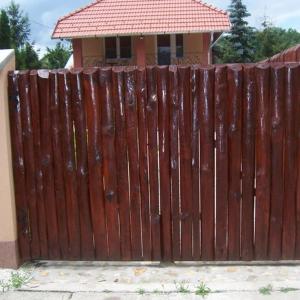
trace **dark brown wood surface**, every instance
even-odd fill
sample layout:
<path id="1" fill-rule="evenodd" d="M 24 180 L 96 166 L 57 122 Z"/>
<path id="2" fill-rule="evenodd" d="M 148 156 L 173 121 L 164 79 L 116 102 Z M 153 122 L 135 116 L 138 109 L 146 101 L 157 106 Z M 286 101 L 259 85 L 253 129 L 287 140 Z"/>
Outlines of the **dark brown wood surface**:
<path id="1" fill-rule="evenodd" d="M 77 191 L 80 222 L 81 254 L 81 259 L 90 260 L 95 258 L 95 254 L 93 242 L 93 234 L 90 207 L 89 196 L 88 173 L 87 139 L 86 123 L 85 106 L 85 101 L 83 87 L 83 78 L 82 69 L 71 71 L 71 88 L 72 96 L 71 103 L 72 115 L 74 123 L 75 138 L 76 160 Z"/>
<path id="2" fill-rule="evenodd" d="M 21 260 L 39 259 L 62 260 L 137 260 L 170 261 L 190 260 L 214 261 L 292 260 L 300 258 L 300 119 L 299 64 L 282 63 L 270 64 L 259 64 L 202 66 L 134 67 L 110 67 L 67 70 L 11 72 L 8 77 L 9 107 L 18 237 Z"/>
<path id="3" fill-rule="evenodd" d="M 256 110 L 256 194 L 255 217 L 255 258 L 259 260 L 263 260 L 268 258 L 268 244 L 269 228 L 270 206 L 271 184 L 271 145 L 270 110 L 270 91 L 269 87 L 270 79 L 270 67 L 267 65 L 257 65 L 256 70 L 257 98 Z"/>
<path id="4" fill-rule="evenodd" d="M 228 250 L 227 246 L 228 232 L 228 170 L 229 163 L 228 158 L 228 94 L 227 71 L 227 67 L 223 66 L 219 67 L 216 67 L 215 76 L 215 123 L 216 145 L 216 239 L 215 260 L 228 260 Z"/>
<path id="5" fill-rule="evenodd" d="M 228 259 L 233 261 L 240 260 L 240 224 L 241 220 L 240 216 L 241 204 L 241 155 L 242 146 L 241 142 L 242 136 L 242 107 L 243 81 L 242 66 L 236 65 L 234 66 L 229 66 L 227 75 L 228 79 L 228 138 L 229 168 L 228 205 Z"/>
<path id="6" fill-rule="evenodd" d="M 282 250 L 282 234 L 283 214 L 284 192 L 284 145 L 285 123 L 284 103 L 285 93 L 285 67 L 282 65 L 278 65 L 271 68 L 271 81 L 270 85 L 271 91 L 271 142 L 272 154 L 271 161 L 272 173 L 277 175 L 272 177 L 271 186 L 271 200 L 270 223 L 269 246 L 269 255 L 271 260 L 277 260 L 281 258 Z"/>
<path id="7" fill-rule="evenodd" d="M 254 185 L 255 177 L 255 131 L 256 125 L 255 118 L 256 96 L 255 65 L 244 66 L 244 85 L 242 109 L 243 113 L 242 120 L 242 194 L 241 225 L 241 260 L 249 261 L 254 258 L 254 203 L 255 189 Z"/>
<path id="8" fill-rule="evenodd" d="M 123 68 L 115 69 L 113 71 L 113 92 L 115 112 L 116 139 L 115 143 L 116 151 L 116 163 L 117 181 L 118 195 L 122 195 L 118 198 L 119 204 L 120 230 L 121 255 L 123 260 L 131 260 L 131 239 L 130 216 L 129 184 L 128 171 L 128 163 L 126 129 L 125 104 L 124 99 L 124 72 Z"/>
<path id="9" fill-rule="evenodd" d="M 129 175 L 130 177 L 130 205 L 131 215 L 132 259 L 137 260 L 142 260 L 142 243 L 141 238 L 142 234 L 141 221 L 141 209 L 140 186 L 139 168 L 138 137 L 138 123 L 137 106 L 136 89 L 135 91 L 136 83 L 136 73 L 134 68 L 129 68 L 125 70 L 125 105 L 126 127 L 128 146 Z"/>
<path id="10" fill-rule="evenodd" d="M 215 252 L 215 207 L 215 157 L 214 134 L 215 130 L 214 117 L 214 75 L 215 69 L 212 67 L 200 68 L 200 102 L 199 106 L 200 114 L 200 180 L 201 202 L 201 260 L 210 261 L 214 260 Z"/>

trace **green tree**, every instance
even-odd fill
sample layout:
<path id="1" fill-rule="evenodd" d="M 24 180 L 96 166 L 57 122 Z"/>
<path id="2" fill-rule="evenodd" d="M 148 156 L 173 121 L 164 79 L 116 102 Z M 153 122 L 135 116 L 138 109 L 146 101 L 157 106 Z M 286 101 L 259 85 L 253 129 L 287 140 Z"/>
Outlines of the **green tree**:
<path id="1" fill-rule="evenodd" d="M 28 69 L 39 69 L 41 66 L 38 55 L 34 48 L 34 44 L 27 42 L 25 45 L 17 49 L 16 50 L 16 64 L 17 69 L 21 70 Z"/>
<path id="2" fill-rule="evenodd" d="M 2 9 L 0 13 L 0 49 L 9 49 L 11 46 L 11 37 L 9 21 L 8 17 L 5 10 Z"/>
<path id="3" fill-rule="evenodd" d="M 53 69 L 64 68 L 71 54 L 71 48 L 66 46 L 60 42 L 59 41 L 53 49 L 47 47 L 47 52 L 45 56 L 43 57 L 41 62 L 43 67 L 46 68 Z"/>
<path id="4" fill-rule="evenodd" d="M 215 49 L 215 53 L 217 57 L 217 62 L 224 63 L 237 63 L 252 62 L 254 58 L 254 46 L 253 41 L 254 33 L 253 28 L 251 28 L 246 20 L 246 18 L 250 16 L 245 5 L 243 4 L 242 0 L 232 0 L 231 4 L 229 7 L 230 18 L 232 26 L 231 31 L 228 35 L 223 38 Z"/>
<path id="5" fill-rule="evenodd" d="M 281 28 L 275 27 L 271 24 L 263 23 L 263 27 L 261 31 L 257 31 L 255 35 L 256 52 L 255 59 L 257 61 L 263 60 L 283 51 L 284 50 L 289 48 L 295 45 L 300 43 L 300 33 L 293 29 L 286 30 Z"/>
<path id="6" fill-rule="evenodd" d="M 24 46 L 28 41 L 29 43 L 30 31 L 30 25 L 28 16 L 22 11 L 19 4 L 17 4 L 13 1 L 11 1 L 10 5 L 7 7 L 6 12 L 8 16 L 9 20 L 11 35 L 11 41 L 12 45 L 14 48 L 18 48 Z"/>

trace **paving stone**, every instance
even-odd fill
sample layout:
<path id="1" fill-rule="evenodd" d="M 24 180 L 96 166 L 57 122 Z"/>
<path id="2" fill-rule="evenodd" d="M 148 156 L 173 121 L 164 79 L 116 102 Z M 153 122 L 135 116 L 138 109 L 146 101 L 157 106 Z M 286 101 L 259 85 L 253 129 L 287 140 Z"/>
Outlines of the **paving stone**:
<path id="1" fill-rule="evenodd" d="M 70 300 L 72 295 L 71 293 L 67 293 L 47 292 L 27 292 L 13 291 L 12 291 L 4 293 L 0 293 L 0 300 Z"/>

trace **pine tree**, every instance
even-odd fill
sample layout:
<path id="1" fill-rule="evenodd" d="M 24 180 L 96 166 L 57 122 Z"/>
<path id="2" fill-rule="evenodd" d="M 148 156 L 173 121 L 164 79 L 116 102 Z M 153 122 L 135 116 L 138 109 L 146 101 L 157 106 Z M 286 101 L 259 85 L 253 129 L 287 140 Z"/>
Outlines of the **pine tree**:
<path id="1" fill-rule="evenodd" d="M 254 49 L 255 47 L 254 38 L 255 34 L 254 29 L 250 27 L 245 19 L 250 16 L 245 5 L 242 2 L 242 0 L 233 0 L 229 8 L 230 18 L 232 26 L 231 32 L 223 37 L 214 48 L 215 60 L 218 63 L 242 63 L 253 62 L 255 58 L 255 53 Z"/>
<path id="2" fill-rule="evenodd" d="M 242 2 L 242 0 L 233 0 L 229 8 L 231 24 L 232 24 L 231 33 L 229 37 L 229 41 L 232 47 L 232 56 L 233 62 L 240 63 L 245 62 L 249 62 L 253 61 L 254 55 L 254 47 L 252 44 L 253 35 L 253 31 L 251 27 L 249 27 L 248 23 L 245 19 L 250 16 L 245 5 Z"/>
<path id="3" fill-rule="evenodd" d="M 10 31 L 9 20 L 5 10 L 1 10 L 0 15 L 0 49 L 9 49 L 11 46 L 11 35 Z"/>
<path id="4" fill-rule="evenodd" d="M 16 2 L 12 1 L 11 2 L 7 9 L 6 10 L 7 15 L 8 15 L 11 33 L 11 41 L 12 45 L 14 48 L 18 48 L 25 45 L 29 40 L 30 32 L 30 25 L 28 17 L 20 8 L 20 5 L 15 3 Z"/>

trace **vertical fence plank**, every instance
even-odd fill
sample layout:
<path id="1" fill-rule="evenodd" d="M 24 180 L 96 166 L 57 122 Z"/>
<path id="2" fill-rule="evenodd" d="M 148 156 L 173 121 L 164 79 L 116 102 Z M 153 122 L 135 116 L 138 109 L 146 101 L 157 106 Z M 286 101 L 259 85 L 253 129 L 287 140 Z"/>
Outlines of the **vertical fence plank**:
<path id="1" fill-rule="evenodd" d="M 38 71 L 38 80 L 39 94 L 41 109 L 41 153 L 44 191 L 47 225 L 48 245 L 49 259 L 59 259 L 61 256 L 58 237 L 57 210 L 54 186 L 53 155 L 52 149 L 51 126 L 52 126 L 51 117 L 50 88 L 49 71 Z"/>
<path id="2" fill-rule="evenodd" d="M 98 71 L 94 69 L 90 70 L 85 70 L 83 76 L 84 96 L 87 121 L 88 137 L 88 167 L 90 200 L 94 237 L 95 251 L 96 259 L 100 260 L 104 260 L 108 259 L 107 235 L 104 203 L 103 188 L 102 163 L 103 157 L 101 145 L 101 123 L 100 108 L 99 87 L 97 77 Z"/>
<path id="3" fill-rule="evenodd" d="M 46 215 L 44 199 L 43 194 L 43 180 L 41 164 L 41 129 L 40 106 L 40 101 L 38 91 L 37 75 L 37 71 L 31 71 L 29 76 L 30 78 L 30 100 L 32 120 L 33 140 L 34 147 L 35 167 L 35 173 L 36 187 L 37 199 L 38 221 L 39 235 L 40 251 L 40 255 L 42 259 L 47 259 L 48 255 L 47 234 L 46 219 Z"/>
<path id="4" fill-rule="evenodd" d="M 269 258 L 272 260 L 280 260 L 282 252 L 282 231 L 283 213 L 282 215 L 284 199 L 284 167 L 283 163 L 284 145 L 284 110 L 285 88 L 285 67 L 282 65 L 277 65 L 271 67 L 271 82 L 270 86 L 271 96 L 271 146 L 272 150 L 271 157 L 271 166 L 272 172 L 271 187 L 270 233 L 269 236 Z"/>
<path id="5" fill-rule="evenodd" d="M 200 84 L 199 86 L 200 75 L 199 66 L 194 66 L 191 70 L 191 88 L 192 122 L 191 140 L 192 162 L 192 207 L 193 223 L 192 227 L 193 253 L 193 260 L 200 260 L 200 175 L 199 158 L 200 150 L 199 152 L 200 140 L 200 113 L 199 109 L 200 101 Z"/>
<path id="6" fill-rule="evenodd" d="M 148 140 L 149 158 L 149 177 L 150 199 L 151 227 L 152 255 L 152 260 L 161 260 L 161 243 L 160 218 L 159 195 L 158 168 L 158 143 L 157 139 L 158 121 L 158 106 L 157 93 L 156 82 L 157 78 L 156 69 L 153 67 L 147 67 L 146 71 L 147 73 L 147 90 L 148 94 L 147 111 Z"/>
<path id="7" fill-rule="evenodd" d="M 30 236 L 31 244 L 31 255 L 32 259 L 40 258 L 39 236 L 38 227 L 37 195 L 36 191 L 35 172 L 35 159 L 34 154 L 33 133 L 31 113 L 30 96 L 30 92 L 29 71 L 24 71 L 19 73 L 20 106 L 21 112 L 21 116 L 23 139 L 23 153 L 24 157 L 25 177 L 27 203 L 29 210 Z"/>
<path id="8" fill-rule="evenodd" d="M 267 259 L 269 227 L 270 205 L 271 169 L 271 155 L 270 132 L 270 105 L 269 90 L 270 69 L 268 65 L 258 65 L 256 68 L 257 92 L 257 102 L 256 139 L 256 187 L 255 236 L 255 251 L 256 259 L 261 260 Z"/>
<path id="9" fill-rule="evenodd" d="M 214 144 L 214 134 L 215 130 L 214 121 L 214 67 L 200 68 L 200 102 L 199 106 L 200 114 L 200 180 L 201 202 L 201 259 L 211 261 L 214 259 L 215 233 L 215 223 L 214 219 L 215 211 L 215 199 L 214 195 L 215 191 L 215 157 L 214 153 L 215 149 Z"/>
<path id="10" fill-rule="evenodd" d="M 62 124 L 62 134 L 63 164 L 65 182 L 66 202 L 68 212 L 67 217 L 70 258 L 73 259 L 80 259 L 80 230 L 79 211 L 77 193 L 77 186 L 76 173 L 75 158 L 74 131 L 72 115 L 71 98 L 70 75 L 69 71 L 63 70 L 58 73 L 59 97 L 60 121 Z"/>
<path id="11" fill-rule="evenodd" d="M 179 112 L 179 125 L 180 147 L 180 171 L 181 193 L 180 195 L 181 199 L 181 250 L 182 260 L 192 260 L 192 183 L 192 154 L 190 144 L 191 146 L 191 115 L 190 92 L 190 67 L 179 67 L 178 85 L 179 97 L 179 103 L 180 107 Z"/>
<path id="12" fill-rule="evenodd" d="M 242 220 L 241 225 L 241 259 L 245 261 L 253 260 L 254 256 L 254 198 L 255 190 L 254 186 L 255 170 L 255 118 L 256 96 L 255 65 L 251 65 L 249 66 L 245 66 L 244 71 L 244 90 L 243 109 L 242 140 L 242 203 L 241 216 Z"/>
<path id="13" fill-rule="evenodd" d="M 115 112 L 116 134 L 116 153 L 117 183 L 119 199 L 120 229 L 121 256 L 122 260 L 131 260 L 131 240 L 130 217 L 129 185 L 128 170 L 127 144 L 126 133 L 125 105 L 124 100 L 125 95 L 124 90 L 124 68 L 113 68 L 113 92 Z"/>
<path id="14" fill-rule="evenodd" d="M 71 73 L 71 80 L 72 100 L 71 104 L 73 120 L 74 120 L 75 138 L 76 160 L 76 165 L 77 187 L 79 211 L 80 222 L 81 252 L 81 259 L 87 260 L 94 259 L 95 255 L 94 251 L 92 226 L 89 200 L 88 177 L 87 145 L 87 137 L 85 109 L 85 101 L 83 93 L 82 70 L 73 70 Z"/>
<path id="15" fill-rule="evenodd" d="M 296 155 L 297 173 L 297 180 L 296 185 L 297 183 L 296 194 L 296 238 L 295 255 L 295 259 L 300 259 L 300 118 L 296 117 L 296 135 L 297 151 Z M 300 115 L 300 93 L 299 89 L 298 89 L 295 100 L 296 101 L 295 106 L 296 107 L 295 112 L 296 116 Z M 300 62 L 300 48 L 299 46 L 297 50 L 298 55 L 298 59 Z"/>
<path id="16" fill-rule="evenodd" d="M 215 77 L 215 119 L 216 141 L 216 248 L 215 256 L 216 260 L 227 260 L 228 256 L 227 242 L 228 234 L 228 122 L 227 117 L 228 101 L 227 78 L 227 67 L 221 66 L 216 68 Z"/>
<path id="17" fill-rule="evenodd" d="M 138 124 L 136 90 L 135 86 L 136 82 L 136 73 L 134 68 L 129 67 L 125 69 L 125 105 L 126 125 L 128 145 L 129 170 L 130 178 L 130 201 L 131 217 L 132 257 L 134 259 L 142 259 L 141 223 L 141 205 L 140 190 L 139 167 L 138 144 Z"/>
<path id="18" fill-rule="evenodd" d="M 296 106 L 297 100 L 297 90 L 299 87 L 299 83 L 300 69 L 298 64 L 288 64 L 286 67 L 286 84 L 285 107 L 285 123 L 286 127 L 285 132 L 284 165 L 284 195 L 283 218 L 282 252 L 282 258 L 290 260 L 294 259 L 295 253 L 296 227 L 296 180 L 297 176 L 296 159 L 297 150 L 296 137 L 296 116 L 295 112 L 297 108 Z"/>
<path id="19" fill-rule="evenodd" d="M 176 66 L 169 66 L 169 89 L 170 101 L 169 105 L 170 113 L 170 157 L 171 169 L 170 173 L 171 179 L 171 197 L 172 219 L 172 250 L 174 260 L 180 260 L 181 256 L 180 237 L 180 226 L 179 207 L 180 203 L 179 176 L 179 108 L 178 85 L 178 70 Z"/>
<path id="20" fill-rule="evenodd" d="M 171 232 L 172 232 L 171 221 L 170 177 L 169 173 L 170 167 L 170 162 L 169 153 L 170 149 L 169 140 L 169 108 L 168 71 L 168 67 L 159 67 L 157 70 L 157 82 L 158 104 L 158 116 L 159 138 L 159 154 L 160 188 L 160 200 L 162 220 L 162 259 L 165 261 L 172 261 L 172 239 Z"/>
<path id="21" fill-rule="evenodd" d="M 228 105 L 228 141 L 229 163 L 229 176 L 228 199 L 228 260 L 240 260 L 240 227 L 241 191 L 241 148 L 242 130 L 241 121 L 242 111 L 241 107 L 242 103 L 243 81 L 242 65 L 228 66 L 228 98 L 229 102 Z"/>
<path id="22" fill-rule="evenodd" d="M 58 95 L 58 76 L 57 72 L 53 71 L 49 74 L 50 86 L 50 94 L 51 116 L 52 150 L 53 148 L 53 163 L 54 181 L 55 195 L 57 210 L 58 236 L 62 258 L 66 260 L 69 256 L 69 240 L 67 222 L 67 211 L 65 189 L 65 185 L 63 167 L 62 132 L 62 123 L 60 120 L 60 104 L 59 106 L 60 101 Z"/>
<path id="23" fill-rule="evenodd" d="M 149 188 L 148 183 L 149 179 L 148 172 L 148 152 L 147 123 L 147 114 L 146 110 L 147 96 L 147 91 L 146 72 L 145 68 L 139 68 L 137 71 L 137 94 L 138 116 L 138 121 L 139 149 L 139 154 L 141 194 L 141 208 L 142 230 L 143 252 L 143 260 L 151 260 L 151 237 L 150 216 L 149 193 Z"/>
<path id="24" fill-rule="evenodd" d="M 28 212 L 28 207 L 26 199 L 26 195 L 25 172 L 23 148 L 22 135 L 22 128 L 20 104 L 20 95 L 18 83 L 19 79 L 19 74 L 12 72 L 9 75 L 8 85 L 9 101 L 10 124 L 11 132 L 12 155 L 13 163 L 13 169 L 14 177 L 15 195 L 16 207 L 18 236 L 18 240 L 20 252 L 20 258 L 23 262 L 31 259 L 30 246 L 29 225 Z"/>
<path id="25" fill-rule="evenodd" d="M 117 190 L 116 164 L 115 139 L 115 116 L 112 98 L 112 72 L 111 68 L 100 69 L 99 77 L 100 89 L 100 103 L 102 134 L 103 162 L 104 199 L 105 203 L 106 216 L 108 240 L 109 258 L 115 260 L 120 260 L 121 254 L 119 231 L 118 199 Z"/>

